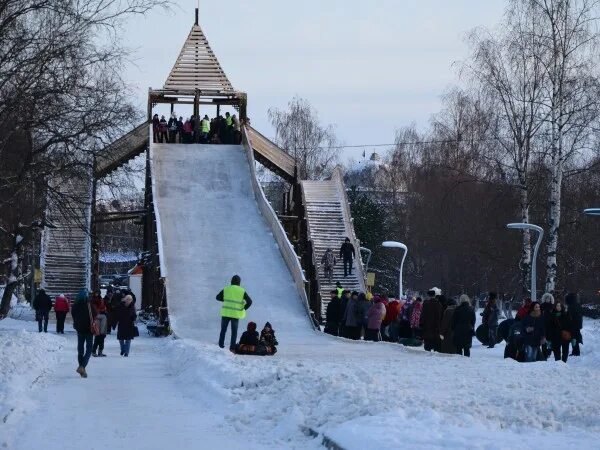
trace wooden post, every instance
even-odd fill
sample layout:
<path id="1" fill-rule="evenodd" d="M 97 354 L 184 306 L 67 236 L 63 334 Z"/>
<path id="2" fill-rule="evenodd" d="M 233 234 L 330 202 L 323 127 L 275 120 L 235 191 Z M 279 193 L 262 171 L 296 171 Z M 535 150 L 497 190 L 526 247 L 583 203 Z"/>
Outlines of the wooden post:
<path id="1" fill-rule="evenodd" d="M 146 309 L 151 303 L 151 298 L 153 294 L 153 276 L 154 268 L 152 263 L 152 259 L 147 254 L 153 252 L 151 229 L 152 225 L 151 208 L 151 192 L 152 188 L 150 166 L 150 154 L 148 146 L 146 157 L 146 170 L 144 200 L 145 215 L 144 220 L 143 249 L 145 254 L 143 270 L 142 287 L 142 301 L 141 303 L 142 309 Z"/>

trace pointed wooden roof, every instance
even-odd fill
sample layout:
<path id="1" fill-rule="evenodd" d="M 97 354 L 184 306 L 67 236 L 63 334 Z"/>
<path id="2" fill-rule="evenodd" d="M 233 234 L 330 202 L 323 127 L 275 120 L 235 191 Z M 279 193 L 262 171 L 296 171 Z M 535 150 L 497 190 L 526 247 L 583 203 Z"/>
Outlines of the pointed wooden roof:
<path id="1" fill-rule="evenodd" d="M 196 23 L 194 24 L 182 49 L 164 85 L 164 89 L 172 91 L 191 91 L 198 90 L 203 92 L 230 93 L 235 92 L 212 49 L 200 26 Z"/>

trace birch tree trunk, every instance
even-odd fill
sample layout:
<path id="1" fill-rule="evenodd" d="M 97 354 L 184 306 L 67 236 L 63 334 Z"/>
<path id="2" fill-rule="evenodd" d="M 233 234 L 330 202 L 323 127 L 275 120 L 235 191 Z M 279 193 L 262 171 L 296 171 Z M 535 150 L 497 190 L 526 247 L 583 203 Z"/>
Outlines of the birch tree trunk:
<path id="1" fill-rule="evenodd" d="M 531 275 L 531 257 L 532 253 L 531 248 L 531 235 L 530 230 L 525 229 L 522 236 L 521 269 L 521 281 L 523 292 L 526 296 L 530 289 Z M 520 196 L 521 222 L 524 223 L 529 223 L 529 194 L 527 186 L 522 186 Z"/>

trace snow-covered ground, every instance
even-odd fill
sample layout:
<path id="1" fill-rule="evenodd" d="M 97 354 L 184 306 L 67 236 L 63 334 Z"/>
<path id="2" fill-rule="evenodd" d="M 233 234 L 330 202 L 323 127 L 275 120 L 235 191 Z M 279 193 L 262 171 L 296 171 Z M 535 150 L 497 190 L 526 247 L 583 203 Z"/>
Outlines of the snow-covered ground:
<path id="1" fill-rule="evenodd" d="M 46 449 L 114 449 L 215 448 L 246 449 L 321 448 L 322 437 L 308 437 L 306 427 L 322 433 L 346 449 L 429 448 L 596 448 L 600 432 L 599 400 L 600 356 L 594 349 L 600 345 L 600 322 L 585 321 L 583 357 L 570 359 L 567 365 L 557 362 L 522 364 L 502 359 L 502 344 L 492 351 L 476 343 L 471 359 L 450 355 L 440 355 L 383 343 L 352 342 L 308 332 L 306 349 L 289 351 L 284 340 L 276 357 L 243 357 L 221 350 L 215 344 L 186 339 L 142 337 L 134 341 L 129 359 L 118 356 L 118 346 L 114 335 L 107 337 L 107 358 L 91 358 L 88 380 L 76 375 L 76 335 L 68 329 L 65 337 L 35 332 L 35 323 L 10 320 L 0 321 L 0 411 L 0 447 L 26 450 L 43 444 Z"/>
<path id="2" fill-rule="evenodd" d="M 323 434 L 346 449 L 437 448 L 532 448 L 597 448 L 600 435 L 600 353 L 600 321 L 585 321 L 583 356 L 563 362 L 521 364 L 503 358 L 503 344 L 490 350 L 475 342 L 471 358 L 430 353 L 393 344 L 348 341 L 313 331 L 276 245 L 254 203 L 246 160 L 240 148 L 221 146 L 214 150 L 192 145 L 180 150 L 154 145 L 155 198 L 160 214 L 162 261 L 168 271 L 167 288 L 176 337 L 163 339 L 142 336 L 134 341 L 129 359 L 120 357 L 114 335 L 107 338 L 107 358 L 91 358 L 88 379 L 81 379 L 76 373 L 76 337 L 70 328 L 65 337 L 35 333 L 35 322 L 0 321 L 0 362 L 9 361 L 11 369 L 1 372 L 0 411 L 12 411 L 0 424 L 0 448 L 90 449 L 131 450 L 220 448 L 233 449 L 321 449 Z M 261 325 L 267 320 L 272 322 L 281 346 L 274 357 L 239 356 L 218 348 L 219 304 L 214 297 L 236 271 L 255 302 L 241 326 L 240 334 L 250 319 Z"/>

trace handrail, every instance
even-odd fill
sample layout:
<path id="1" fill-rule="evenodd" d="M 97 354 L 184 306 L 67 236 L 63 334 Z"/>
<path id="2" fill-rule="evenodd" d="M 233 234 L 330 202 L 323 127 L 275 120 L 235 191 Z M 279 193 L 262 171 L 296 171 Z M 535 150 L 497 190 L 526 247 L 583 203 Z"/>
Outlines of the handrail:
<path id="1" fill-rule="evenodd" d="M 152 200 L 154 204 L 153 210 L 156 222 L 156 231 L 158 246 L 158 254 L 160 270 L 160 277 L 167 277 L 167 268 L 166 261 L 163 260 L 164 253 L 163 248 L 162 229 L 160 217 L 160 209 L 158 205 L 158 200 L 157 196 L 153 195 Z M 149 128 L 149 160 L 151 171 L 151 173 L 154 172 L 154 162 L 152 146 L 153 141 L 152 130 L 152 125 L 149 125 L 148 130 Z M 151 181 L 152 191 L 153 193 L 157 192 L 156 181 L 151 175 Z"/>
<path id="2" fill-rule="evenodd" d="M 310 246 L 310 253 L 311 257 L 310 264 L 312 264 L 311 270 L 314 276 L 312 278 L 311 283 L 315 283 L 311 287 L 311 292 L 315 292 L 319 297 L 321 290 L 320 282 L 318 274 L 319 268 L 320 268 L 315 258 L 316 251 L 315 250 L 314 241 L 311 235 L 311 231 L 310 224 L 308 220 L 306 220 L 306 237 L 307 245 Z M 308 203 L 307 202 L 304 189 L 304 185 L 301 183 L 300 190 L 302 204 L 306 207 Z M 322 300 L 323 299 L 319 298 L 318 311 L 318 317 L 322 319 L 322 313 L 321 309 L 322 305 Z"/>
<path id="3" fill-rule="evenodd" d="M 359 257 L 354 259 L 358 259 L 357 269 L 358 273 L 358 280 L 361 285 L 362 291 L 365 291 L 365 281 L 366 279 L 362 259 L 360 255 L 360 242 L 356 236 L 351 215 L 349 208 L 350 203 L 348 198 L 343 180 L 343 176 L 338 165 L 334 170 L 333 174 L 331 178 L 332 180 L 336 181 L 337 187 L 340 194 L 340 199 L 345 222 L 348 224 L 349 232 L 350 236 L 349 237 Z"/>
<path id="4" fill-rule="evenodd" d="M 245 126 L 242 126 L 242 144 L 246 152 L 250 168 L 251 178 L 251 182 L 257 204 L 262 215 L 269 226 L 276 241 L 283 258 L 291 274 L 297 289 L 297 291 L 310 319 L 311 315 L 310 307 L 305 289 L 306 278 L 298 257 L 283 228 L 275 212 L 266 197 L 259 183 L 257 178 L 252 144 L 250 140 Z M 315 327 L 313 321 L 309 320 L 314 330 Z"/>

